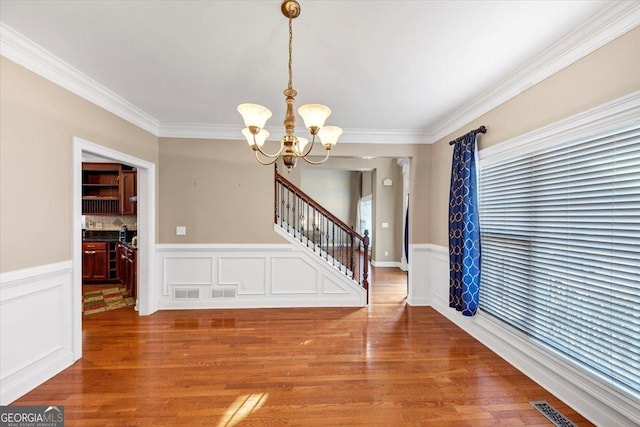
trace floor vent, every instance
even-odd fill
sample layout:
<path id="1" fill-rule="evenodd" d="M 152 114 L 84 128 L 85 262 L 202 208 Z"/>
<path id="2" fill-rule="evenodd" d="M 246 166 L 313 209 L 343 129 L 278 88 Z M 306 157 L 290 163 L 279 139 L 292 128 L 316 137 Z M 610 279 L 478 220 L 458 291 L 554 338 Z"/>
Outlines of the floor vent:
<path id="1" fill-rule="evenodd" d="M 174 288 L 174 300 L 182 300 L 187 299 L 192 300 L 200 298 L 200 288 Z"/>
<path id="2" fill-rule="evenodd" d="M 530 401 L 531 405 L 536 409 L 557 427 L 577 427 L 577 426 L 545 401 Z"/>
<path id="3" fill-rule="evenodd" d="M 237 291 L 235 286 L 229 286 L 225 287 L 217 287 L 212 289 L 211 298 L 215 299 L 226 298 L 236 298 L 237 296 Z"/>

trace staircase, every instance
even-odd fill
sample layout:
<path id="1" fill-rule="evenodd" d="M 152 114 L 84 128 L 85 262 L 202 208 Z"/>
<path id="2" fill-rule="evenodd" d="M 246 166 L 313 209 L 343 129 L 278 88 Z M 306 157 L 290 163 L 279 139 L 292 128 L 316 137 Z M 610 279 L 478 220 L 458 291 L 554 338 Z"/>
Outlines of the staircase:
<path id="1" fill-rule="evenodd" d="M 348 281 L 353 285 L 360 286 L 368 293 L 369 238 L 366 229 L 362 236 L 281 175 L 275 167 L 274 176 L 274 222 L 285 238 L 307 249 L 317 257 L 318 262 L 327 263 L 334 268 Z"/>

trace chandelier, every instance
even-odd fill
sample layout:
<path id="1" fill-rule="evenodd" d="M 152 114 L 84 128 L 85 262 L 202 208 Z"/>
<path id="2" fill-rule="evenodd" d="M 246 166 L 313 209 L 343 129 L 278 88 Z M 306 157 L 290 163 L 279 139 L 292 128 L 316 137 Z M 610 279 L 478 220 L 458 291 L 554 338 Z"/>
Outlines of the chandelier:
<path id="1" fill-rule="evenodd" d="M 282 154 L 283 162 L 289 172 L 296 166 L 297 159 L 301 158 L 311 164 L 321 164 L 327 160 L 331 150 L 343 132 L 341 128 L 334 126 L 324 126 L 325 121 L 331 113 L 329 107 L 319 104 L 308 104 L 301 106 L 298 110 L 298 114 L 302 117 L 311 137 L 311 142 L 306 138 L 294 136 L 296 118 L 293 110 L 296 93 L 292 85 L 292 20 L 300 15 L 300 4 L 295 0 L 284 0 L 281 6 L 282 14 L 289 19 L 288 70 L 288 87 L 283 92 L 286 99 L 286 112 L 284 120 L 285 134 L 281 139 L 280 150 L 274 154 L 267 154 L 262 147 L 269 136 L 269 132 L 264 129 L 266 122 L 272 115 L 271 111 L 262 105 L 247 103 L 240 104 L 237 109 L 242 116 L 246 127 L 242 131 L 255 155 L 258 162 L 264 165 L 274 164 Z M 321 161 L 313 161 L 308 158 L 317 136 L 327 152 L 325 156 Z"/>

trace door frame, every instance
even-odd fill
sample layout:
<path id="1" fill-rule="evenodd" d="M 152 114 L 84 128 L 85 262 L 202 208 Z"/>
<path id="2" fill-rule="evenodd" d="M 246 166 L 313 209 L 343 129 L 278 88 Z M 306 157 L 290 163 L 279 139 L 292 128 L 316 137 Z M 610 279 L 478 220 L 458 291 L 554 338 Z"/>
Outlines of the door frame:
<path id="1" fill-rule="evenodd" d="M 138 203 L 137 207 L 138 263 L 138 295 L 137 306 L 139 315 L 149 315 L 158 310 L 158 297 L 156 287 L 150 285 L 154 282 L 155 261 L 156 209 L 156 164 L 91 142 L 74 136 L 73 141 L 72 166 L 73 172 L 72 186 L 72 260 L 73 264 L 72 291 L 72 316 L 74 360 L 82 358 L 82 233 L 81 226 L 82 204 L 82 162 L 83 154 L 89 154 L 99 156 L 118 163 L 123 163 L 137 168 Z"/>

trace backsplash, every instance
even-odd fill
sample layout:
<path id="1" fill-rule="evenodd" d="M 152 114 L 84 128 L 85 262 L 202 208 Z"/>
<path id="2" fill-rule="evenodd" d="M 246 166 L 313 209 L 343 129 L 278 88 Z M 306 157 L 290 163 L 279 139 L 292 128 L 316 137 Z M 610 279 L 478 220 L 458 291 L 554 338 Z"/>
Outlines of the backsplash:
<path id="1" fill-rule="evenodd" d="M 130 216 L 111 215 L 107 216 L 91 215 L 85 215 L 85 230 L 119 230 L 122 225 L 126 225 L 129 230 L 137 230 L 137 216 L 134 215 Z"/>

